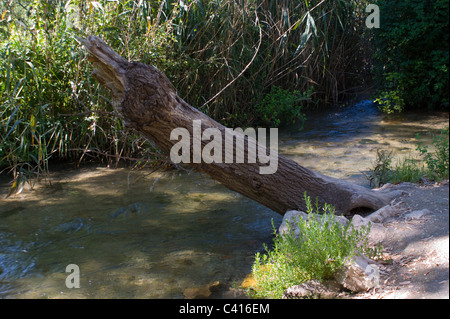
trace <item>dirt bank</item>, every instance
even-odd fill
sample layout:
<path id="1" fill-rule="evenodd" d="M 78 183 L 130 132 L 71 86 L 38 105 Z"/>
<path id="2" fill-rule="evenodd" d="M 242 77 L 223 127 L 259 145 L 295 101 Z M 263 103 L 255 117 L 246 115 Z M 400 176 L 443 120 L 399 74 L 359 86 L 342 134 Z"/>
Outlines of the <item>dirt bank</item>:
<path id="1" fill-rule="evenodd" d="M 356 295 L 352 298 L 360 298 L 419 299 L 449 298 L 449 181 L 440 183 L 423 185 L 404 183 L 394 187 L 405 192 L 396 200 L 403 201 L 405 209 L 403 213 L 388 220 L 383 224 L 389 230 L 387 239 L 384 243 L 386 261 L 380 265 L 380 288 L 374 289 L 366 293 Z M 429 213 L 419 216 L 412 216 L 407 213 L 416 210 L 429 209 Z"/>

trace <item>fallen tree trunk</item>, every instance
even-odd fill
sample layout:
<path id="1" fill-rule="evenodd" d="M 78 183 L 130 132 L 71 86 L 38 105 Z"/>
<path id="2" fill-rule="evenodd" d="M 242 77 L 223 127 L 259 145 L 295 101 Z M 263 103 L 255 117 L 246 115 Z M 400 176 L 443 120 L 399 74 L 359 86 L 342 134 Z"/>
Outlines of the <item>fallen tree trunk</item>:
<path id="1" fill-rule="evenodd" d="M 158 146 L 167 156 L 178 140 L 170 140 L 171 132 L 177 128 L 185 128 L 191 137 L 195 135 L 194 121 L 201 121 L 201 130 L 215 128 L 225 135 L 228 129 L 193 107 L 180 98 L 165 75 L 154 67 L 136 62 L 129 62 L 116 53 L 100 39 L 94 36 L 90 36 L 85 39 L 80 39 L 89 54 L 89 59 L 94 65 L 93 76 L 103 85 L 111 90 L 113 105 L 123 119 L 126 125 L 135 129 Z M 389 203 L 390 198 L 386 194 L 382 194 L 352 183 L 323 175 L 304 167 L 293 161 L 270 151 L 271 158 L 279 160 L 277 170 L 272 174 L 260 174 L 261 163 L 228 163 L 224 161 L 208 163 L 203 162 L 190 164 L 196 169 L 209 175 L 230 189 L 240 193 L 282 214 L 289 210 L 305 210 L 304 192 L 314 199 L 334 205 L 338 213 L 350 214 L 359 209 L 376 210 Z M 239 139 L 244 139 L 244 151 L 248 152 L 251 141 L 243 136 L 237 136 L 233 144 L 234 150 L 237 151 Z M 202 149 L 208 142 L 200 139 Z M 256 145 L 265 151 L 264 145 Z M 196 143 L 193 137 L 191 145 Z M 190 145 L 191 155 L 193 150 Z"/>

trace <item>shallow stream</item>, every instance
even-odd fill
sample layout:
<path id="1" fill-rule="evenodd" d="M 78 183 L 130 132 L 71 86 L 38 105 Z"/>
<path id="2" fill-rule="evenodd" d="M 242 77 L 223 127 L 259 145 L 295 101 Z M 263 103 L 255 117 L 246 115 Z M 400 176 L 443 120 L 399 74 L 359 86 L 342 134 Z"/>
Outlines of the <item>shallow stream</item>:
<path id="1" fill-rule="evenodd" d="M 251 270 L 254 253 L 262 248 L 262 244 L 271 242 L 272 220 L 276 227 L 281 221 L 281 216 L 255 202 L 227 189 L 207 176 L 194 172 L 150 172 L 92 167 L 51 172 L 51 184 L 43 183 L 5 200 L 9 185 L 6 176 L 0 176 L 0 298 L 181 298 L 207 295 L 211 287 L 231 287 L 239 283 Z M 429 143 L 431 138 L 424 133 L 448 126 L 448 113 L 431 115 L 409 114 L 388 120 L 368 101 L 332 112 L 309 114 L 304 128 L 292 127 L 280 132 L 279 152 L 297 161 L 302 165 L 329 175 L 349 180 L 367 186 L 368 182 L 362 172 L 372 166 L 377 148 L 388 149 L 399 155 L 414 153 L 417 132 Z M 77 264 L 80 271 L 80 288 L 66 288 L 67 275 L 65 271 L 68 264 Z"/>

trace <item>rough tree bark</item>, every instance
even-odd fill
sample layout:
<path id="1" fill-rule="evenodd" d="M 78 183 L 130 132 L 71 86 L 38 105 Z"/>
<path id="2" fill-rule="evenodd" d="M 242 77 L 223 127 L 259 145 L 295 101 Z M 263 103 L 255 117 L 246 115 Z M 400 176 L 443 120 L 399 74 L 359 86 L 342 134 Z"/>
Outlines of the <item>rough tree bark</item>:
<path id="1" fill-rule="evenodd" d="M 167 155 L 177 140 L 170 140 L 171 131 L 175 128 L 186 128 L 193 137 L 193 120 L 201 120 L 202 131 L 208 128 L 218 128 L 223 134 L 225 127 L 191 106 L 178 96 L 175 89 L 163 73 L 152 66 L 136 62 L 129 62 L 111 49 L 105 42 L 94 36 L 90 36 L 80 40 L 89 54 L 89 59 L 94 66 L 93 76 L 103 85 L 111 90 L 113 105 L 128 126 L 133 128 L 152 141 Z M 304 167 L 289 159 L 278 155 L 278 170 L 273 174 L 259 174 L 260 163 L 207 163 L 190 164 L 196 169 L 209 175 L 230 189 L 240 193 L 264 205 L 281 214 L 296 209 L 305 210 L 304 191 L 313 199 L 318 198 L 320 203 L 326 202 L 335 206 L 337 213 L 350 214 L 359 209 L 367 209 L 376 210 L 390 202 L 389 196 L 346 181 L 323 175 Z M 208 142 L 202 140 L 203 146 Z"/>

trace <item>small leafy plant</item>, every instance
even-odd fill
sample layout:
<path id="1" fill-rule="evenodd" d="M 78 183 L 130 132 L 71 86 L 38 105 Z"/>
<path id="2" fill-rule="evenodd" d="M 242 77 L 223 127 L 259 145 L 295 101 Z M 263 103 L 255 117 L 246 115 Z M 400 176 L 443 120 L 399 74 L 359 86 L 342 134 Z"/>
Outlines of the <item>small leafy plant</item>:
<path id="1" fill-rule="evenodd" d="M 274 230 L 275 238 L 271 249 L 265 247 L 266 254 L 257 253 L 252 269 L 252 274 L 256 285 L 249 291 L 249 295 L 258 298 L 280 298 L 285 290 L 292 285 L 297 285 L 312 279 L 323 280 L 332 278 L 337 271 L 342 268 L 347 260 L 361 253 L 368 253 L 373 254 L 373 249 L 369 251 L 367 236 L 371 227 L 363 227 L 356 230 L 351 223 L 344 226 L 335 220 L 335 210 L 333 206 L 326 204 L 321 209 L 316 201 L 315 210 L 309 197 L 305 194 L 305 199 L 309 216 L 308 221 L 299 218 L 294 224 L 300 229 L 300 234 L 297 238 L 292 230 L 294 225 L 288 225 L 288 231 L 281 236 Z"/>
<path id="2" fill-rule="evenodd" d="M 424 158 L 427 165 L 427 178 L 435 180 L 440 180 L 445 179 L 449 177 L 449 126 L 445 129 L 441 130 L 439 135 L 434 136 L 433 139 L 434 152 L 430 152 L 428 147 L 419 141 L 417 149 L 421 154 Z"/>
<path id="3" fill-rule="evenodd" d="M 377 153 L 375 162 L 374 166 L 366 176 L 370 183 L 370 187 L 375 188 L 379 187 L 384 184 L 390 181 L 392 173 L 391 165 L 393 156 L 391 151 L 381 150 L 377 149 Z"/>
<path id="4" fill-rule="evenodd" d="M 391 91 L 385 91 L 380 94 L 380 97 L 377 98 L 373 101 L 378 104 L 377 105 L 379 109 L 383 112 L 387 114 L 398 113 L 402 112 L 405 106 L 405 102 L 404 101 L 399 95 L 399 91 L 397 90 L 393 90 Z"/>
<path id="5" fill-rule="evenodd" d="M 304 115 L 301 111 L 302 107 L 301 101 L 309 99 L 311 91 L 306 92 L 302 94 L 298 91 L 293 91 L 285 90 L 277 86 L 273 86 L 268 94 L 266 94 L 260 103 L 256 107 L 258 113 L 264 123 L 274 127 L 278 127 L 282 125 L 286 125 L 295 123 L 295 121 L 304 119 Z"/>

